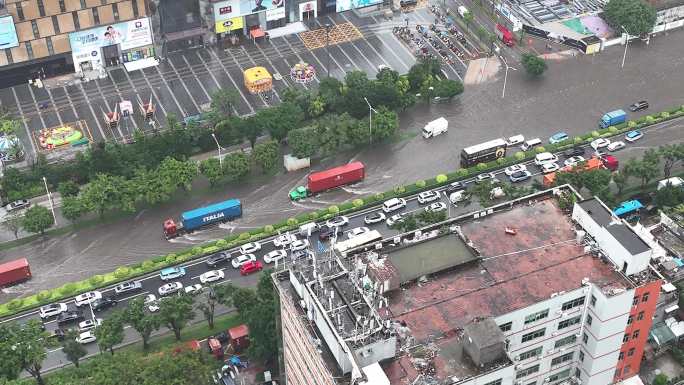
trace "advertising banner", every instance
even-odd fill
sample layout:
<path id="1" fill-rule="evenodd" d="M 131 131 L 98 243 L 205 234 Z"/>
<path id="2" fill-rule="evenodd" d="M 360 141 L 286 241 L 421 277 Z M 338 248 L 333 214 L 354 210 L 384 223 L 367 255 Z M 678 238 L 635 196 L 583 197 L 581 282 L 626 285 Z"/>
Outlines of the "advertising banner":
<path id="1" fill-rule="evenodd" d="M 381 4 L 384 0 L 337 0 L 336 5 L 336 11 L 341 12 L 353 9 L 362 8 L 374 5 Z"/>
<path id="2" fill-rule="evenodd" d="M 279 7 L 279 8 L 268 10 L 266 12 L 266 20 L 269 21 L 279 20 L 285 18 L 285 8 L 283 7 Z"/>
<path id="3" fill-rule="evenodd" d="M 152 38 L 149 19 L 145 18 L 136 20 L 108 25 L 72 33 L 69 34 L 69 40 L 74 58 L 84 56 L 98 56 L 100 48 L 117 44 L 121 44 L 121 49 L 125 50 L 152 44 Z"/>
<path id="4" fill-rule="evenodd" d="M 213 4 L 215 22 L 224 21 L 237 17 L 248 15 L 265 11 L 273 10 L 284 7 L 284 0 L 226 0 Z"/>
<path id="5" fill-rule="evenodd" d="M 313 17 L 317 17 L 317 1 L 313 0 L 315 1 L 311 1 L 299 4 L 299 11 L 301 17 L 306 12 L 313 12 Z"/>
<path id="6" fill-rule="evenodd" d="M 12 48 L 18 46 L 18 39 L 15 26 L 12 15 L 8 15 L 0 17 L 0 49 Z"/>
<path id="7" fill-rule="evenodd" d="M 230 31 L 242 29 L 244 26 L 243 17 L 236 17 L 231 19 L 223 21 L 217 21 L 215 25 L 215 33 L 225 33 Z"/>

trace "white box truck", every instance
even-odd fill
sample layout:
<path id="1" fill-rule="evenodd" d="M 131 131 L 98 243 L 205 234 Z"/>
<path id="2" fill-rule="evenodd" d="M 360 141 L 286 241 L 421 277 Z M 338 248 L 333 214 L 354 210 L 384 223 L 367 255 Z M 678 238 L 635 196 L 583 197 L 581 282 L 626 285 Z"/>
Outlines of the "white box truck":
<path id="1" fill-rule="evenodd" d="M 426 124 L 422 131 L 424 138 L 428 138 L 433 137 L 439 135 L 448 131 L 448 122 L 443 116 L 437 119 L 430 122 Z"/>

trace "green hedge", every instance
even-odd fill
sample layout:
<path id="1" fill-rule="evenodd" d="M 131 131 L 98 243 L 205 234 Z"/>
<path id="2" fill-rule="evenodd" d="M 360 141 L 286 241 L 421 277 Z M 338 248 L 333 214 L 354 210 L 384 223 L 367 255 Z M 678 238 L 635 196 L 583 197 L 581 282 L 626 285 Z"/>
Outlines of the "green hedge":
<path id="1" fill-rule="evenodd" d="M 177 263 L 235 247 L 245 243 L 267 238 L 277 231 L 289 231 L 297 229 L 301 224 L 314 220 L 325 220 L 337 215 L 347 214 L 368 208 L 389 198 L 410 195 L 422 189 L 418 185 L 423 183 L 415 183 L 407 186 L 397 186 L 391 191 L 367 196 L 324 209 L 298 215 L 293 221 L 286 220 L 273 225 L 269 225 L 240 234 L 234 234 L 203 247 L 196 246 L 189 250 L 156 257 L 146 261 L 129 266 L 122 266 L 110 273 L 94 276 L 82 281 L 66 283 L 61 287 L 50 290 L 45 290 L 31 296 L 15 299 L 0 306 L 0 317 L 4 317 L 84 292 L 116 284 L 129 279 L 142 276 Z M 666 111 L 667 115 L 661 113 L 644 117 L 605 129 L 592 132 L 558 144 L 546 144 L 544 150 L 551 152 L 563 151 L 581 142 L 590 142 L 597 137 L 618 135 L 636 129 L 641 129 L 649 125 L 684 116 L 684 105 Z M 533 158 L 536 152 L 532 150 L 525 152 L 517 152 L 509 157 L 467 169 L 461 169 L 426 180 L 424 188 L 435 188 L 459 180 L 463 180 L 476 173 L 493 171 L 514 163 Z"/>

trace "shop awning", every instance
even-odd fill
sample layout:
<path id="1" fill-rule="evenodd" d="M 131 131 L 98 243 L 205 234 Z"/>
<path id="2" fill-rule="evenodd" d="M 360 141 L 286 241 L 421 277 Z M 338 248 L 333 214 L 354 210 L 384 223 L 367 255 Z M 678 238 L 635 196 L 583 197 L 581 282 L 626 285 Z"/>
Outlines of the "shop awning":
<path id="1" fill-rule="evenodd" d="M 265 36 L 265 32 L 260 28 L 255 28 L 250 30 L 250 35 L 254 41 L 255 39 L 261 38 Z"/>
<path id="2" fill-rule="evenodd" d="M 159 63 L 157 59 L 153 57 L 149 57 L 147 58 L 141 59 L 134 61 L 124 63 L 124 67 L 126 68 L 127 72 L 130 72 L 142 69 L 159 65 Z"/>

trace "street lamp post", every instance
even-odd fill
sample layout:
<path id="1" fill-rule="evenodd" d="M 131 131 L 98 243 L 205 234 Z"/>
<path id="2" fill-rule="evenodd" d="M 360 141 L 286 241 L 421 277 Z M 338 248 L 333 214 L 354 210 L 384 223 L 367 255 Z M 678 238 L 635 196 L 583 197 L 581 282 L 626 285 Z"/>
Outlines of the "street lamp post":
<path id="1" fill-rule="evenodd" d="M 364 97 L 364 99 L 367 104 L 369 108 L 369 144 L 372 144 L 372 112 L 377 112 L 371 105 L 366 97 Z"/>
<path id="2" fill-rule="evenodd" d="M 626 35 L 625 47 L 622 60 L 621 68 L 624 68 L 624 66 L 626 58 L 627 50 L 629 42 L 629 34 L 625 28 L 625 27 L 621 25 L 622 30 L 623 30 Z"/>
<path id="3" fill-rule="evenodd" d="M 332 27 L 330 24 L 325 24 L 326 36 L 326 44 L 327 62 L 326 67 L 327 77 L 330 77 L 330 59 L 331 59 L 330 55 L 329 46 L 329 39 L 330 31 Z"/>
<path id="4" fill-rule="evenodd" d="M 507 62 L 504 57 L 500 55 L 499 57 L 504 64 L 505 68 L 505 72 L 504 81 L 502 92 L 502 98 L 506 97 L 505 96 L 505 93 L 507 81 L 507 77 L 508 71 L 509 69 L 516 70 L 518 70 L 517 69 L 508 65 Z"/>
<path id="5" fill-rule="evenodd" d="M 51 194 L 48 188 L 46 177 L 43 177 L 43 179 L 47 194 L 50 206 L 51 211 L 53 216 L 54 224 L 57 225 L 57 221 L 54 209 L 54 206 Z"/>
<path id="6" fill-rule="evenodd" d="M 222 166 L 222 165 L 221 147 L 214 133 L 211 133 L 211 135 L 215 142 L 217 146 L 218 152 L 218 154 L 220 166 Z"/>

